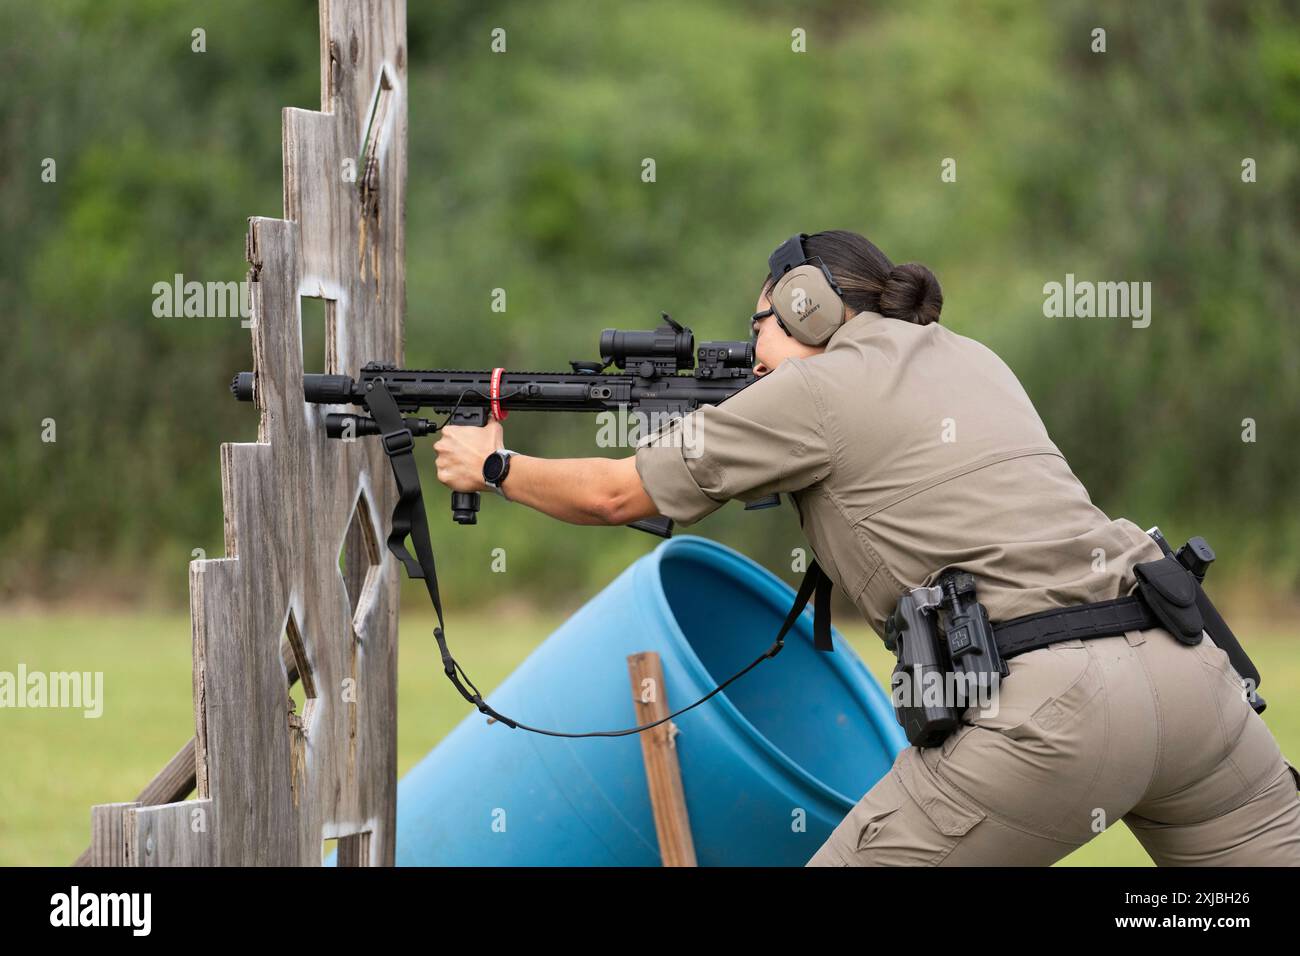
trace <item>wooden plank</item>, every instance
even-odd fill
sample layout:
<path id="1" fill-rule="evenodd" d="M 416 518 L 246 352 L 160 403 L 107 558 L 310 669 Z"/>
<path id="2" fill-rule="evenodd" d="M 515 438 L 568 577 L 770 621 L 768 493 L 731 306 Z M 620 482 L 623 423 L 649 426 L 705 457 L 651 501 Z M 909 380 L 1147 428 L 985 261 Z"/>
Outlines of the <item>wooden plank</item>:
<path id="1" fill-rule="evenodd" d="M 676 727 L 670 720 L 640 734 L 643 760 L 663 866 L 682 867 L 697 866 L 680 769 L 675 747 Z M 627 657 L 637 726 L 659 720 L 670 713 L 660 658 L 656 652 L 641 652 Z"/>
<path id="2" fill-rule="evenodd" d="M 141 807 L 128 811 L 125 827 L 128 865 L 146 867 L 175 866 L 210 866 L 215 864 L 216 831 L 217 823 L 214 807 L 211 800 L 195 800 L 150 807 Z"/>
<path id="3" fill-rule="evenodd" d="M 193 793 L 196 785 L 195 752 L 195 742 L 192 737 L 171 759 L 145 787 L 137 797 L 136 802 L 144 806 L 149 806 L 175 802 L 183 800 Z"/>
<path id="4" fill-rule="evenodd" d="M 397 498 L 386 459 L 377 441 L 341 442 L 325 438 L 323 409 L 303 402 L 300 298 L 326 298 L 328 370 L 355 375 L 366 361 L 402 362 L 407 115 L 404 0 L 321 0 L 322 112 L 283 110 L 284 219 L 251 218 L 246 243 L 253 313 L 252 344 L 259 426 L 257 443 L 223 445 L 220 452 L 226 557 L 191 563 L 190 583 L 195 734 L 189 758 L 180 752 L 151 785 L 150 798 L 175 797 L 190 763 L 197 799 L 132 809 L 134 825 L 123 822 L 127 861 L 134 865 L 319 865 L 324 834 L 348 833 L 346 856 L 388 866 L 395 858 L 397 609 L 400 567 L 379 542 Z M 308 697 L 303 714 L 288 714 L 286 691 L 299 678 Z M 219 814 L 223 826 L 194 829 L 195 821 Z"/>
<path id="5" fill-rule="evenodd" d="M 83 855 L 85 862 L 79 859 L 77 865 L 104 866 L 126 866 L 126 853 L 125 823 L 129 812 L 139 804 L 129 802 L 93 806 L 91 812 L 91 845 Z"/>

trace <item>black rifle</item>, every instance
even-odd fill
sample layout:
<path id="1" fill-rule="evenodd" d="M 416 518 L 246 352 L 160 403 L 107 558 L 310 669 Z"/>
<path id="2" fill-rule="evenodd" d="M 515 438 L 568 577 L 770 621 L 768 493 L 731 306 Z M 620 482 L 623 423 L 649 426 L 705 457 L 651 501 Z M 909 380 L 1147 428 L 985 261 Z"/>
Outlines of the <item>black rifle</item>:
<path id="1" fill-rule="evenodd" d="M 696 361 L 693 332 L 662 312 L 664 324 L 654 331 L 603 330 L 600 340 L 602 362 L 570 360 L 571 372 L 504 372 L 499 379 L 499 407 L 507 411 L 596 412 L 632 409 L 642 424 L 682 416 L 702 405 L 717 405 L 755 381 L 753 343 L 746 341 L 716 341 L 701 343 Z M 413 438 L 433 434 L 446 424 L 485 426 L 491 413 L 492 372 L 441 369 L 411 370 L 373 361 L 361 368 L 358 379 L 345 375 L 305 374 L 304 397 L 307 402 L 328 405 L 350 405 L 368 408 L 376 383 L 384 385 L 403 417 L 427 408 L 449 416 L 439 424 L 419 417 L 404 417 L 403 424 Z M 372 414 L 329 413 L 325 418 L 328 437 L 344 439 L 383 433 Z M 474 525 L 481 505 L 479 492 L 452 492 L 451 507 L 455 522 Z M 255 374 L 241 371 L 230 384 L 232 392 L 240 401 L 253 401 Z M 673 520 L 659 516 L 627 525 L 663 537 L 671 537 Z M 779 506 L 779 495 L 770 495 L 745 505 L 745 511 Z M 625 371 L 621 374 L 603 374 L 610 363 Z"/>
<path id="2" fill-rule="evenodd" d="M 357 380 L 345 375 L 304 375 L 304 399 L 315 404 L 363 406 L 368 415 L 327 413 L 327 435 L 345 440 L 357 435 L 380 435 L 400 494 L 386 544 L 412 578 L 424 581 L 439 622 L 434 631 L 445 673 L 461 695 L 491 720 L 544 735 L 563 737 L 621 736 L 645 731 L 701 704 L 784 647 L 784 639 L 814 593 L 814 645 L 820 650 L 833 651 L 829 625 L 830 580 L 813 560 L 773 645 L 755 660 L 695 702 L 651 723 L 623 730 L 576 733 L 548 730 L 524 724 L 493 710 L 452 656 L 448 647 L 430 536 L 414 454 L 414 437 L 431 434 L 448 424 L 486 426 L 494 404 L 506 411 L 520 410 L 596 412 L 631 407 L 643 415 L 683 415 L 705 404 L 718 404 L 755 381 L 753 341 L 710 341 L 699 347 L 699 367 L 695 367 L 694 334 L 663 313 L 664 325 L 653 331 L 603 330 L 599 344 L 603 363 L 571 361 L 572 373 L 525 372 L 501 373 L 494 387 L 492 371 L 405 370 L 377 362 L 365 365 Z M 480 494 L 452 492 L 452 512 L 457 523 L 475 524 Z M 241 402 L 255 399 L 256 375 L 243 371 L 234 377 L 230 389 Z M 663 516 L 630 523 L 630 527 L 670 538 L 673 520 Z M 426 408 L 448 412 L 441 424 L 405 415 Z M 746 511 L 779 505 L 779 494 L 748 502 Z M 602 374 L 612 362 L 626 374 Z M 413 556 L 405 544 L 408 536 L 416 550 Z"/>

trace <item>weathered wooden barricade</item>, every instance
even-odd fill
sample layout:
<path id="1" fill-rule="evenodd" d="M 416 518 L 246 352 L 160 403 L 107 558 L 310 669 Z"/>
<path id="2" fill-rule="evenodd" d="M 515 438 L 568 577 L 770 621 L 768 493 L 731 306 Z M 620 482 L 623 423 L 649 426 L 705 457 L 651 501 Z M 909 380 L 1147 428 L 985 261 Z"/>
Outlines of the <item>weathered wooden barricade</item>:
<path id="1" fill-rule="evenodd" d="M 91 846 L 78 862 L 96 865 L 320 865 L 323 841 L 337 837 L 341 864 L 392 865 L 396 802 L 396 687 L 399 566 L 380 541 L 396 496 L 380 442 L 327 440 L 322 421 L 326 409 L 303 402 L 302 297 L 325 299 L 326 372 L 354 374 L 366 360 L 401 362 L 404 307 L 404 214 L 407 134 L 405 0 L 320 0 L 322 112 L 283 109 L 284 219 L 251 218 L 247 238 L 257 405 L 261 416 L 258 443 L 221 446 L 226 558 L 192 562 L 190 578 L 195 735 L 134 801 L 93 807 Z M 306 705 L 296 714 L 288 691 L 299 682 Z"/>

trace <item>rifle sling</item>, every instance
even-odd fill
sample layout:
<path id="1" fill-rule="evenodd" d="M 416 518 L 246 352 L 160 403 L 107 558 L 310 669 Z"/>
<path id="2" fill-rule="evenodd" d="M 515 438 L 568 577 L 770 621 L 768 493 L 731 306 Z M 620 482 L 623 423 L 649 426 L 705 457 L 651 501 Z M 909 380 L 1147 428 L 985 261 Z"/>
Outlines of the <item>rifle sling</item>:
<path id="1" fill-rule="evenodd" d="M 830 629 L 830 600 L 832 583 L 814 559 L 809 566 L 795 600 L 772 646 L 748 665 L 695 702 L 653 722 L 623 730 L 568 733 L 529 726 L 497 712 L 487 702 L 450 653 L 445 634 L 445 626 L 428 523 L 414 451 L 413 435 L 403 422 L 401 412 L 382 377 L 366 383 L 365 404 L 380 430 L 399 494 L 387 540 L 388 549 L 402 562 L 410 578 L 423 580 L 439 622 L 433 633 L 440 651 L 444 672 L 462 697 L 493 721 L 539 734 L 566 738 L 623 736 L 642 732 L 698 706 L 783 648 L 785 637 L 816 591 L 814 606 L 814 647 L 820 651 L 833 651 Z M 414 545 L 415 555 L 406 548 L 405 541 L 409 537 Z"/>

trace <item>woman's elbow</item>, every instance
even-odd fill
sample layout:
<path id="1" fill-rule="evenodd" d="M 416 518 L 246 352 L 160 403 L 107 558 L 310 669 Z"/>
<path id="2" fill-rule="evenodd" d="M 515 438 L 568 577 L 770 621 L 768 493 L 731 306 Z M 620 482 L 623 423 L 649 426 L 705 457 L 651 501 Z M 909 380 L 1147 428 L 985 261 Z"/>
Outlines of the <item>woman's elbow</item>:
<path id="1" fill-rule="evenodd" d="M 606 490 L 601 511 L 608 525 L 625 525 L 635 521 L 659 515 L 657 507 L 646 491 L 635 468 L 635 457 L 618 462 L 613 472 L 614 479 Z"/>
<path id="2" fill-rule="evenodd" d="M 624 525 L 647 518 L 654 517 L 660 514 L 652 499 L 642 490 L 640 495 L 617 498 L 610 502 L 605 512 L 606 523 L 610 525 Z"/>

